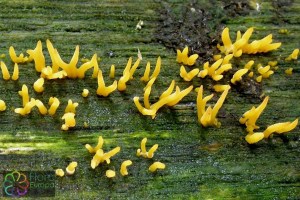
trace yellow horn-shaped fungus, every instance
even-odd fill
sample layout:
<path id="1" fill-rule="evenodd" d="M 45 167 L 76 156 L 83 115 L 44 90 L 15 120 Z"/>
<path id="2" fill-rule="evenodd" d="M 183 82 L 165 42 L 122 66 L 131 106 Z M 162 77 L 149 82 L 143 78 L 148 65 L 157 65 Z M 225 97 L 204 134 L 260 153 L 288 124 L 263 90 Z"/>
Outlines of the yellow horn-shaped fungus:
<path id="1" fill-rule="evenodd" d="M 6 109 L 6 105 L 4 101 L 2 100 L 0 100 L 0 111 L 5 111 Z"/>
<path id="2" fill-rule="evenodd" d="M 43 68 L 45 68 L 46 64 L 45 66 L 45 59 L 42 48 L 42 44 L 40 40 L 37 43 L 36 48 L 33 50 L 27 50 L 28 55 L 29 53 L 29 58 L 30 60 L 33 59 L 35 63 L 35 68 L 37 72 L 41 72 Z"/>
<path id="3" fill-rule="evenodd" d="M 70 127 L 75 127 L 76 123 L 75 117 L 75 113 L 68 112 L 66 113 L 65 113 L 61 119 L 65 120 L 65 122 L 62 126 L 61 129 L 65 131 L 68 130 L 69 130 Z"/>
<path id="4" fill-rule="evenodd" d="M 69 98 L 68 103 L 66 107 L 64 112 L 66 113 L 70 112 L 76 114 L 76 106 L 77 108 L 79 104 L 76 102 L 73 103 L 71 99 L 70 100 Z"/>
<path id="5" fill-rule="evenodd" d="M 13 78 L 11 79 L 15 81 L 19 79 L 19 68 L 17 63 L 15 63 L 14 66 L 13 74 L 11 78 Z"/>
<path id="6" fill-rule="evenodd" d="M 146 69 L 145 69 L 143 77 L 142 76 L 140 80 L 144 82 L 148 82 L 150 79 L 149 74 L 150 76 L 150 71 L 151 65 L 150 67 L 150 62 L 147 62 Z"/>
<path id="7" fill-rule="evenodd" d="M 199 69 L 194 69 L 187 73 L 187 71 L 186 71 L 184 66 L 181 66 L 180 71 L 180 76 L 186 81 L 190 81 L 199 73 Z"/>
<path id="8" fill-rule="evenodd" d="M 27 61 L 28 59 L 26 56 L 25 58 L 22 52 L 18 57 L 16 54 L 13 46 L 10 46 L 9 50 L 9 54 L 11 58 L 11 60 L 15 63 L 23 63 Z"/>
<path id="9" fill-rule="evenodd" d="M 245 139 L 249 144 L 253 144 L 258 142 L 264 138 L 264 134 L 261 132 L 258 132 L 254 133 L 250 134 L 252 133 L 250 133 L 246 135 Z"/>
<path id="10" fill-rule="evenodd" d="M 75 170 L 78 164 L 77 162 L 71 162 L 66 168 L 66 173 L 69 175 L 73 175 L 75 172 Z"/>
<path id="11" fill-rule="evenodd" d="M 56 169 L 55 172 L 56 176 L 58 176 L 63 177 L 64 175 L 64 171 L 61 169 Z"/>
<path id="12" fill-rule="evenodd" d="M 298 118 L 296 119 L 292 122 L 277 123 L 269 126 L 267 128 L 263 133 L 264 133 L 264 137 L 267 138 L 273 133 L 277 133 L 280 134 L 286 132 L 288 132 L 294 129 L 298 124 Z"/>
<path id="13" fill-rule="evenodd" d="M 127 167 L 131 165 L 132 165 L 132 161 L 131 160 L 127 160 L 123 162 L 122 162 L 120 170 L 121 175 L 124 176 L 128 175 L 128 172 Z"/>
<path id="14" fill-rule="evenodd" d="M 149 167 L 149 171 L 154 172 L 158 169 L 165 169 L 165 164 L 160 162 L 155 162 Z"/>
<path id="15" fill-rule="evenodd" d="M 91 60 L 83 64 L 78 68 L 77 73 L 78 78 L 82 78 L 81 79 L 85 77 L 85 75 L 86 71 L 93 67 L 95 67 L 97 64 L 97 54 L 94 54 Z"/>
<path id="16" fill-rule="evenodd" d="M 99 136 L 98 140 L 98 144 L 93 148 L 91 145 L 87 144 L 85 145 L 86 149 L 90 152 L 88 153 L 96 153 L 97 151 L 98 150 L 102 148 L 104 141 L 102 137 L 103 136 Z"/>
<path id="17" fill-rule="evenodd" d="M 248 71 L 248 69 L 244 69 L 246 68 L 242 69 L 241 69 L 236 72 L 235 73 L 232 78 L 231 81 L 231 83 L 236 84 L 236 82 L 240 81 L 241 80 L 243 75 L 245 75 Z"/>
<path id="18" fill-rule="evenodd" d="M 33 87 L 36 92 L 40 93 L 44 91 L 44 86 L 43 88 L 44 82 L 44 78 L 39 78 L 36 82 L 35 80 Z"/>
<path id="19" fill-rule="evenodd" d="M 7 67 L 3 61 L 1 61 L 1 67 L 2 75 L 4 80 L 9 80 L 10 79 L 10 75 L 8 70 Z"/>
<path id="20" fill-rule="evenodd" d="M 98 82 L 97 95 L 106 97 L 107 96 L 111 93 L 117 89 L 118 85 L 116 80 L 114 81 L 112 85 L 106 87 L 105 84 L 104 79 L 102 73 L 102 72 L 100 69 L 98 72 Z M 120 80 L 121 82 L 121 79 Z"/>
<path id="21" fill-rule="evenodd" d="M 60 101 L 55 97 L 50 97 L 49 102 L 50 107 L 48 111 L 49 115 L 53 115 L 57 112 L 56 111 L 60 104 Z"/>
<path id="22" fill-rule="evenodd" d="M 35 100 L 36 106 L 37 106 L 39 111 L 42 115 L 46 115 L 48 111 L 44 104 L 39 100 Z"/>

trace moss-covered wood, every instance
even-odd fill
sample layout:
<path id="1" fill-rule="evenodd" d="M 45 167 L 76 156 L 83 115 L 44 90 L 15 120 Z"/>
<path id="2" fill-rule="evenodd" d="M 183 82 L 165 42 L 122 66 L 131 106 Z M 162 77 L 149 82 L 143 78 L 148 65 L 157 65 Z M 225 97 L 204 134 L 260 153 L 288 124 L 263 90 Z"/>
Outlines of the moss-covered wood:
<path id="1" fill-rule="evenodd" d="M 40 75 L 35 72 L 33 63 L 20 65 L 20 78 L 17 82 L 0 80 L 0 98 L 6 102 L 8 109 L 0 114 L 0 171 L 21 170 L 53 170 L 66 167 L 70 161 L 77 161 L 79 165 L 75 175 L 56 179 L 56 199 L 77 198 L 84 199 L 151 199 L 155 198 L 180 199 L 222 199 L 226 198 L 241 199 L 296 199 L 300 197 L 299 126 L 287 135 L 277 136 L 254 145 L 248 145 L 244 139 L 246 132 L 238 120 L 245 111 L 261 102 L 259 96 L 263 94 L 270 96 L 270 102 L 258 122 L 262 130 L 272 123 L 290 121 L 300 116 L 300 74 L 299 61 L 285 63 L 284 58 L 300 45 L 299 22 L 300 3 L 295 1 L 291 4 L 282 6 L 279 1 L 260 3 L 260 11 L 250 10 L 246 15 L 224 18 L 221 22 L 230 28 L 232 35 L 238 30 L 245 31 L 248 27 L 255 26 L 255 32 L 251 39 L 259 39 L 271 33 L 274 39 L 283 43 L 279 50 L 271 53 L 252 56 L 243 56 L 235 61 L 235 67 L 241 66 L 250 59 L 266 64 L 271 60 L 278 60 L 279 69 L 270 79 L 264 80 L 259 91 L 250 92 L 246 89 L 232 88 L 218 116 L 222 124 L 221 128 L 204 128 L 198 124 L 196 110 L 196 92 L 191 93 L 173 108 L 162 108 L 154 120 L 139 113 L 131 99 L 135 96 L 142 96 L 144 84 L 139 79 L 143 74 L 147 61 L 151 61 L 152 70 L 159 55 L 162 59 L 162 70 L 152 90 L 151 100 L 156 101 L 161 93 L 168 87 L 173 78 L 182 89 L 192 84 L 198 86 L 203 83 L 205 94 L 213 93 L 212 80 L 195 80 L 191 83 L 184 82 L 179 75 L 180 65 L 176 63 L 176 54 L 172 49 L 168 49 L 158 42 L 155 36 L 157 23 L 161 23 L 158 10 L 166 4 L 176 7 L 175 12 L 181 13 L 180 5 L 190 5 L 181 1 L 164 2 L 155 1 L 76 1 L 10 1 L 1 1 L 0 24 L 0 54 L 5 53 L 6 57 L 2 58 L 12 72 L 13 67 L 8 54 L 9 45 L 13 45 L 18 53 L 35 48 L 37 40 L 42 40 L 47 63 L 51 64 L 45 45 L 46 39 L 50 39 L 64 60 L 70 60 L 76 45 L 80 45 L 80 58 L 91 58 L 95 52 L 101 58 L 100 65 L 108 84 L 113 82 L 108 77 L 111 63 L 116 65 L 116 78 L 120 77 L 129 57 L 133 56 L 135 61 L 139 48 L 144 58 L 125 92 L 116 92 L 105 98 L 96 96 L 97 80 L 89 78 L 92 72 L 83 80 L 65 80 L 46 81 L 44 94 L 36 94 L 31 86 Z M 46 103 L 51 95 L 60 98 L 61 104 L 55 117 L 40 115 L 37 110 L 24 117 L 15 114 L 13 110 L 23 104 L 18 93 L 23 83 L 29 86 L 30 96 L 41 100 Z M 94 170 L 90 167 L 91 156 L 83 146 L 87 143 L 95 145 L 99 135 L 103 135 L 105 151 L 120 145 L 122 151 L 114 157 L 110 165 L 102 165 Z M 76 116 L 77 124 L 73 130 L 67 132 L 59 131 L 63 122 L 60 118 L 69 99 L 79 103 Z M 153 159 L 136 158 L 136 151 L 143 136 L 148 138 L 148 146 L 158 143 L 159 147 Z M 129 169 L 129 177 L 121 177 L 118 173 L 116 179 L 110 180 L 105 177 L 105 170 L 114 169 L 118 172 L 122 161 L 130 158 L 134 163 Z M 204 9 L 215 9 L 222 13 L 222 2 L 198 1 L 198 5 Z M 160 161 L 166 164 L 166 169 L 153 174 L 147 170 L 154 161 Z M 82 98 L 81 93 L 84 88 L 90 89 L 91 95 L 87 98 Z M 294 67 L 294 74 L 288 77 L 283 71 L 289 67 Z M 145 22 L 141 30 L 136 30 L 136 24 L 141 20 Z M 278 34 L 279 29 L 288 29 L 288 34 Z M 89 128 L 84 128 L 84 122 L 89 123 Z"/>

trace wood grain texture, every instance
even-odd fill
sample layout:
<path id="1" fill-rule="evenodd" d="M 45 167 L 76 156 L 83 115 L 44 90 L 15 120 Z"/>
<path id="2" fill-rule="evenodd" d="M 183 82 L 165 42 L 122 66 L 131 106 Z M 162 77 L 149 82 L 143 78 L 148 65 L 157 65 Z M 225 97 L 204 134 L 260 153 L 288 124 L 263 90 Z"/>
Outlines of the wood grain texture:
<path id="1" fill-rule="evenodd" d="M 20 65 L 20 80 L 16 82 L 0 80 L 0 96 L 7 104 L 7 111 L 0 113 L 0 171 L 21 170 L 53 170 L 67 166 L 70 161 L 76 160 L 79 168 L 73 176 L 56 179 L 56 199 L 155 199 L 295 199 L 300 198 L 300 131 L 299 126 L 287 135 L 274 137 L 251 146 L 244 140 L 246 132 L 238 120 L 246 110 L 261 103 L 261 99 L 241 92 L 233 88 L 220 112 L 219 118 L 222 124 L 221 128 L 204 128 L 198 124 L 196 110 L 196 93 L 191 93 L 173 108 L 161 108 L 155 120 L 139 114 L 132 100 L 133 96 L 142 96 L 144 84 L 139 79 L 143 74 L 147 61 L 150 61 L 153 70 L 158 55 L 162 57 L 162 70 L 153 88 L 150 98 L 154 103 L 174 78 L 181 88 L 185 88 L 192 84 L 196 86 L 204 85 L 205 94 L 213 93 L 211 80 L 195 80 L 191 83 L 184 82 L 179 75 L 180 66 L 176 61 L 175 51 L 166 48 L 156 41 L 154 34 L 159 18 L 158 10 L 163 2 L 130 0 L 126 1 L 111 0 L 99 1 L 53 1 L 11 0 L 1 2 L 0 23 L 0 53 L 6 53 L 4 60 L 12 71 L 13 67 L 8 54 L 9 45 L 13 45 L 18 53 L 34 48 L 38 40 L 42 40 L 47 64 L 51 64 L 45 45 L 45 40 L 50 38 L 64 60 L 70 60 L 76 45 L 80 45 L 80 58 L 91 58 L 95 52 L 101 57 L 100 66 L 108 83 L 113 83 L 108 77 L 110 65 L 116 64 L 116 78 L 120 77 L 129 57 L 137 58 L 137 48 L 142 52 L 143 60 L 128 88 L 124 93 L 115 92 L 106 98 L 96 97 L 97 81 L 89 76 L 82 80 L 64 80 L 46 81 L 44 94 L 38 94 L 33 91 L 32 85 L 39 76 L 35 71 L 32 63 Z M 262 82 L 263 94 L 270 96 L 270 102 L 258 122 L 262 130 L 271 124 L 292 120 L 300 116 L 300 70 L 299 61 L 287 62 L 282 61 L 295 49 L 300 47 L 300 3 L 295 0 L 292 6 L 276 7 L 270 0 L 260 4 L 260 12 L 253 10 L 247 15 L 228 19 L 223 23 L 230 28 L 231 33 L 254 26 L 255 32 L 252 39 L 257 39 L 272 33 L 274 40 L 284 43 L 279 50 L 271 53 L 252 56 L 245 55 L 235 61 L 236 68 L 252 58 L 264 64 L 271 60 L 279 60 L 279 70 L 269 79 Z M 38 115 L 37 110 L 22 118 L 13 112 L 14 108 L 21 106 L 21 99 L 18 94 L 22 84 L 28 84 L 30 96 L 46 102 L 52 96 L 58 97 L 62 103 L 54 117 Z M 114 157 L 110 165 L 101 165 L 93 171 L 90 166 L 91 156 L 83 146 L 87 143 L 95 145 L 99 134 L 104 138 L 104 150 L 109 150 L 117 146 L 121 146 L 121 152 Z M 59 131 L 63 122 L 60 118 L 69 99 L 79 103 L 76 117 L 77 125 L 74 130 L 67 132 Z M 135 153 L 143 137 L 148 137 L 148 146 L 158 143 L 159 147 L 153 159 L 149 160 L 136 157 Z M 107 169 L 119 170 L 121 162 L 130 158 L 134 163 L 129 169 L 129 177 L 118 176 L 113 180 L 109 180 L 104 176 Z M 154 161 L 160 161 L 166 164 L 166 170 L 153 174 L 146 170 Z M 84 88 L 88 88 L 92 94 L 86 99 L 82 98 L 81 93 Z M 289 67 L 294 67 L 294 74 L 289 77 L 283 71 Z M 139 20 L 143 20 L 145 25 L 141 30 L 134 30 Z M 184 1 L 169 1 L 173 5 L 182 5 Z M 288 30 L 289 34 L 279 34 L 278 31 L 283 28 Z M 90 128 L 84 129 L 83 122 L 88 122 Z M 221 9 L 221 3 L 216 3 L 216 9 Z M 197 1 L 204 6 L 206 1 Z"/>

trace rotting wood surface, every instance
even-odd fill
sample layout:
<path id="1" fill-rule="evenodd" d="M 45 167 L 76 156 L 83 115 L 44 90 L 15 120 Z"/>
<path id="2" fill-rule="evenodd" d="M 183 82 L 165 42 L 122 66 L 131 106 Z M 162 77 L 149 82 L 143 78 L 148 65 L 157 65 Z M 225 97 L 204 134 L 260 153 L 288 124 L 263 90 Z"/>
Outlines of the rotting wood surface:
<path id="1" fill-rule="evenodd" d="M 139 114 L 132 100 L 133 96 L 142 96 L 144 84 L 139 79 L 144 72 L 146 61 L 150 61 L 153 70 L 158 55 L 162 57 L 162 70 L 152 90 L 151 101 L 155 101 L 174 78 L 181 88 L 185 88 L 192 84 L 196 86 L 203 84 L 206 95 L 212 93 L 212 81 L 204 81 L 196 80 L 191 83 L 184 82 L 179 75 L 180 65 L 176 63 L 176 54 L 172 49 L 168 49 L 156 41 L 154 32 L 159 21 L 158 9 L 162 6 L 162 2 L 150 1 L 69 1 L 1 1 L 0 24 L 1 35 L 0 42 L 0 53 L 5 53 L 6 57 L 2 59 L 12 69 L 8 53 L 9 46 L 13 45 L 18 53 L 34 48 L 38 40 L 42 40 L 48 65 L 52 64 L 45 48 L 45 39 L 50 39 L 64 60 L 70 60 L 76 45 L 80 45 L 80 58 L 91 58 L 95 52 L 101 58 L 100 66 L 108 83 L 112 82 L 108 77 L 110 65 L 116 64 L 116 77 L 120 77 L 129 57 L 136 59 L 138 48 L 142 53 L 143 61 L 124 93 L 116 92 L 105 98 L 96 96 L 97 81 L 88 77 L 82 80 L 72 80 L 46 81 L 44 94 L 35 94 L 31 86 L 39 76 L 34 70 L 33 63 L 20 65 L 20 78 L 17 82 L 1 80 L 0 96 L 7 104 L 8 109 L 0 114 L 1 121 L 0 140 L 0 171 L 21 170 L 54 170 L 58 168 L 64 168 L 72 161 L 79 162 L 75 175 L 56 179 L 56 198 L 61 199 L 71 198 L 90 199 L 151 199 L 155 198 L 180 199 L 192 198 L 199 199 L 295 199 L 300 198 L 299 126 L 287 135 L 274 137 L 251 146 L 244 141 L 246 131 L 237 121 L 246 110 L 261 103 L 261 99 L 246 91 L 233 88 L 219 114 L 219 118 L 222 124 L 221 128 L 203 128 L 198 124 L 195 104 L 196 93 L 189 94 L 177 107 L 161 109 L 155 120 Z M 292 120 L 300 116 L 300 74 L 299 61 L 286 63 L 282 60 L 295 49 L 300 47 L 300 20 L 299 16 L 300 4 L 296 1 L 290 5 L 284 6 L 269 1 L 259 4 L 259 10 L 252 10 L 246 15 L 227 18 L 222 23 L 230 28 L 232 33 L 255 26 L 254 40 L 272 33 L 274 40 L 284 43 L 279 50 L 271 53 L 252 56 L 244 56 L 236 60 L 236 65 L 241 65 L 251 58 L 264 64 L 271 60 L 279 60 L 279 70 L 269 79 L 263 81 L 262 92 L 270 97 L 270 102 L 258 122 L 262 130 L 271 124 Z M 13 112 L 14 108 L 22 106 L 18 93 L 23 83 L 28 85 L 31 97 L 38 98 L 45 102 L 52 96 L 58 97 L 62 104 L 54 117 L 39 115 L 36 110 L 26 117 L 19 116 Z M 104 149 L 108 151 L 116 146 L 121 146 L 121 152 L 114 157 L 110 165 L 104 165 L 92 170 L 90 166 L 91 156 L 83 146 L 87 143 L 95 145 L 100 134 L 104 139 Z M 76 116 L 77 124 L 74 130 L 67 132 L 59 131 L 63 122 L 60 118 L 69 99 L 79 103 Z M 136 152 L 143 137 L 148 137 L 148 146 L 158 143 L 159 147 L 153 159 L 149 160 L 136 157 Z M 118 176 L 112 180 L 105 178 L 106 169 L 114 169 L 118 172 L 121 162 L 130 158 L 134 163 L 129 169 L 129 177 Z M 154 161 L 160 161 L 166 164 L 166 169 L 152 175 L 147 169 Z M 201 5 L 222 10 L 218 1 L 213 7 L 205 1 L 197 1 Z M 86 99 L 82 98 L 81 93 L 83 88 L 88 88 L 92 94 Z M 283 71 L 289 67 L 294 67 L 294 74 L 289 77 Z M 145 22 L 141 30 L 136 30 L 136 24 L 141 20 Z M 279 29 L 288 29 L 288 34 L 278 34 Z M 169 4 L 180 8 L 181 0 Z M 83 123 L 89 123 L 89 128 L 85 129 Z"/>

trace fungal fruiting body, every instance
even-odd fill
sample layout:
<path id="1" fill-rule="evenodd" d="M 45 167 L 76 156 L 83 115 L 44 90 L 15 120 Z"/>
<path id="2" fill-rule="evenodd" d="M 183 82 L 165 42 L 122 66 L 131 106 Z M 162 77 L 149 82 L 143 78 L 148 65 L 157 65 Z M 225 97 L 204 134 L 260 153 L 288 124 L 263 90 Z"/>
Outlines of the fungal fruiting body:
<path id="1" fill-rule="evenodd" d="M 299 53 L 299 49 L 297 48 L 298 49 L 294 49 L 292 53 L 284 60 L 288 61 L 293 60 L 297 60 Z"/>
<path id="2" fill-rule="evenodd" d="M 146 146 L 147 138 L 143 138 L 143 140 L 141 142 L 141 148 L 137 150 L 137 156 L 143 156 L 145 158 L 153 158 L 154 154 L 154 153 L 157 149 L 158 148 L 158 144 L 153 145 L 149 150 L 149 151 L 146 150 Z"/>
<path id="3" fill-rule="evenodd" d="M 89 94 L 89 90 L 87 89 L 83 89 L 82 95 L 83 97 L 87 97 Z"/>
<path id="4" fill-rule="evenodd" d="M 126 85 L 127 82 L 131 79 L 133 79 L 133 75 L 138 66 L 139 66 L 140 60 L 139 58 L 137 59 L 133 66 L 131 66 L 132 64 L 132 57 L 130 57 L 125 68 L 123 72 L 123 76 L 119 79 L 117 86 L 117 89 L 120 91 L 125 91 L 127 86 Z"/>
<path id="5" fill-rule="evenodd" d="M 278 49 L 281 45 L 281 43 L 272 43 L 272 34 L 270 34 L 262 39 L 260 40 L 255 40 L 250 43 L 248 43 L 249 40 L 253 32 L 253 27 L 249 28 L 242 36 L 240 31 L 237 32 L 236 40 L 235 43 L 232 43 L 230 37 L 229 32 L 229 28 L 226 27 L 222 32 L 222 38 L 223 46 L 219 45 L 217 46 L 220 51 L 225 54 L 234 53 L 232 54 L 236 57 L 240 57 L 243 53 L 250 54 L 263 53 Z"/>
<path id="6" fill-rule="evenodd" d="M 199 69 L 194 69 L 189 72 L 186 71 L 184 66 L 181 66 L 180 71 L 180 76 L 186 81 L 190 81 L 199 73 Z"/>
<path id="7" fill-rule="evenodd" d="M 75 127 L 76 123 L 75 117 L 75 113 L 70 112 L 66 112 L 68 113 L 65 113 L 61 119 L 65 120 L 65 122 L 62 126 L 61 129 L 65 131 L 72 127 Z"/>
<path id="8" fill-rule="evenodd" d="M 76 108 L 77 108 L 79 104 L 76 102 L 73 103 L 71 99 L 70 100 L 69 98 L 68 103 L 66 107 L 64 112 L 67 113 L 72 113 L 76 114 Z"/>
<path id="9" fill-rule="evenodd" d="M 179 63 L 183 63 L 183 64 L 191 66 L 194 65 L 198 57 L 199 57 L 198 54 L 194 54 L 190 56 L 188 56 L 188 47 L 186 47 L 181 51 L 177 49 L 177 62 Z"/>
<path id="10" fill-rule="evenodd" d="M 62 177 L 63 177 L 65 173 L 64 172 L 62 169 L 56 169 L 55 172 L 56 175 Z"/>
<path id="11" fill-rule="evenodd" d="M 0 111 L 5 111 L 6 109 L 6 103 L 2 100 L 0 100 Z"/>
<path id="12" fill-rule="evenodd" d="M 111 65 L 109 76 L 111 79 L 115 78 L 115 65 Z"/>
<path id="13" fill-rule="evenodd" d="M 49 103 L 47 103 L 51 106 L 50 107 L 48 110 L 49 115 L 53 115 L 57 112 L 56 111 L 60 104 L 60 100 L 59 102 L 58 98 L 54 97 L 50 97 L 49 99 Z"/>
<path id="14" fill-rule="evenodd" d="M 268 126 L 266 130 L 263 132 L 264 136 L 264 138 L 268 138 L 272 133 L 277 133 L 279 134 L 291 131 L 292 130 L 298 125 L 298 118 L 296 119 L 292 122 L 288 122 L 278 123 Z"/>
<path id="15" fill-rule="evenodd" d="M 111 93 L 116 90 L 118 85 L 117 86 L 117 81 L 115 80 L 112 85 L 106 87 L 105 84 L 104 79 L 102 73 L 102 72 L 100 69 L 98 72 L 98 84 L 97 95 L 106 97 L 107 96 Z"/>
<path id="16" fill-rule="evenodd" d="M 116 176 L 116 172 L 113 170 L 107 170 L 106 173 L 106 177 L 110 178 L 114 178 Z"/>
<path id="17" fill-rule="evenodd" d="M 214 85 L 213 87 L 216 92 L 222 92 L 226 90 L 226 89 L 230 89 L 231 88 L 230 85 L 224 85 L 216 84 L 218 85 Z"/>
<path id="18" fill-rule="evenodd" d="M 88 153 L 96 153 L 99 149 L 103 149 L 102 148 L 104 141 L 102 137 L 103 136 L 99 136 L 97 145 L 93 148 L 91 145 L 87 144 L 85 145 L 86 149 L 90 152 Z"/>
<path id="19" fill-rule="evenodd" d="M 9 80 L 10 79 L 10 75 L 8 70 L 7 67 L 3 61 L 1 61 L 1 65 L 0 65 L 2 73 L 2 76 L 4 80 Z"/>
<path id="20" fill-rule="evenodd" d="M 91 161 L 91 166 L 94 170 L 101 162 L 102 164 L 105 161 L 108 165 L 110 162 L 110 158 L 112 157 L 119 152 L 121 148 L 119 147 L 117 147 L 112 150 L 106 153 L 101 149 L 98 149 L 95 154 L 92 160 Z"/>
<path id="21" fill-rule="evenodd" d="M 288 75 L 292 75 L 293 68 L 289 68 L 285 70 L 285 73 Z"/>
<path id="22" fill-rule="evenodd" d="M 18 56 L 17 56 L 13 46 L 10 46 L 9 49 L 9 53 L 11 60 L 15 63 L 26 63 L 24 62 L 28 61 L 28 57 L 24 57 L 24 54 L 22 53 Z"/>
<path id="23" fill-rule="evenodd" d="M 245 124 L 247 128 L 246 127 L 247 132 L 252 133 L 254 129 L 258 129 L 259 128 L 256 124 L 256 122 L 259 117 L 265 108 L 268 102 L 269 98 L 268 96 L 267 96 L 260 105 L 256 108 L 254 106 L 248 111 L 243 114 L 243 118 L 242 116 L 239 121 L 241 124 Z"/>
<path id="24" fill-rule="evenodd" d="M 128 174 L 128 172 L 127 167 L 131 165 L 132 165 L 132 161 L 130 160 L 125 160 L 127 161 L 123 161 L 121 165 L 120 172 L 122 176 L 127 176 Z"/>
<path id="25" fill-rule="evenodd" d="M 75 172 L 75 170 L 78 164 L 77 162 L 72 162 L 66 167 L 66 171 L 67 175 L 73 175 Z"/>
<path id="26" fill-rule="evenodd" d="M 35 68 L 37 72 L 41 72 L 43 68 L 45 68 L 46 64 L 45 66 L 45 59 L 42 48 L 42 44 L 40 40 L 37 43 L 36 48 L 33 50 L 27 50 L 27 52 L 29 55 L 29 60 L 34 60 L 35 64 Z"/>
<path id="27" fill-rule="evenodd" d="M 158 170 L 159 169 L 165 169 L 165 164 L 160 162 L 155 162 L 149 167 L 149 171 L 154 172 Z"/>
<path id="28" fill-rule="evenodd" d="M 11 79 L 15 81 L 19 79 L 19 68 L 17 63 L 15 63 L 14 66 L 13 74 L 11 78 Z"/>
<path id="29" fill-rule="evenodd" d="M 235 83 L 241 80 L 243 75 L 245 75 L 248 71 L 248 69 L 244 69 L 246 68 L 242 69 L 241 69 L 236 72 L 233 76 L 231 80 L 232 85 L 233 84 L 237 84 Z"/>
<path id="30" fill-rule="evenodd" d="M 222 58 L 221 58 L 216 61 L 210 66 L 209 62 L 204 63 L 203 68 L 198 74 L 198 77 L 205 78 L 207 75 L 211 77 L 213 80 L 218 81 L 222 79 L 223 77 L 223 73 L 231 69 L 232 69 L 232 65 L 229 63 L 228 63 L 232 55 L 230 54 L 226 56 L 226 60 Z"/>
<path id="31" fill-rule="evenodd" d="M 36 108 L 37 106 L 39 111 L 41 113 L 39 114 L 46 115 L 48 111 L 44 104 L 39 100 L 37 100 L 39 99 L 35 100 Z"/>
<path id="32" fill-rule="evenodd" d="M 229 90 L 230 90 L 230 87 L 226 87 L 225 89 L 218 100 L 213 108 L 210 106 L 205 110 L 206 103 L 213 97 L 213 95 L 205 96 L 207 97 L 203 98 L 203 86 L 201 85 L 198 91 L 197 100 L 197 110 L 198 120 L 204 127 L 211 126 L 219 127 L 222 125 L 221 124 L 216 117 L 219 110 L 222 107 L 223 103 L 224 102 Z"/>
<path id="33" fill-rule="evenodd" d="M 145 69 L 143 77 L 142 76 L 140 80 L 144 82 L 148 82 L 150 79 L 149 74 L 150 76 L 150 68 L 151 70 L 150 62 L 147 62 L 146 69 Z"/>
<path id="34" fill-rule="evenodd" d="M 44 86 L 43 88 L 44 82 L 44 78 L 40 77 L 42 78 L 40 78 L 36 81 L 34 83 L 33 87 L 36 92 L 40 93 L 44 91 Z"/>

